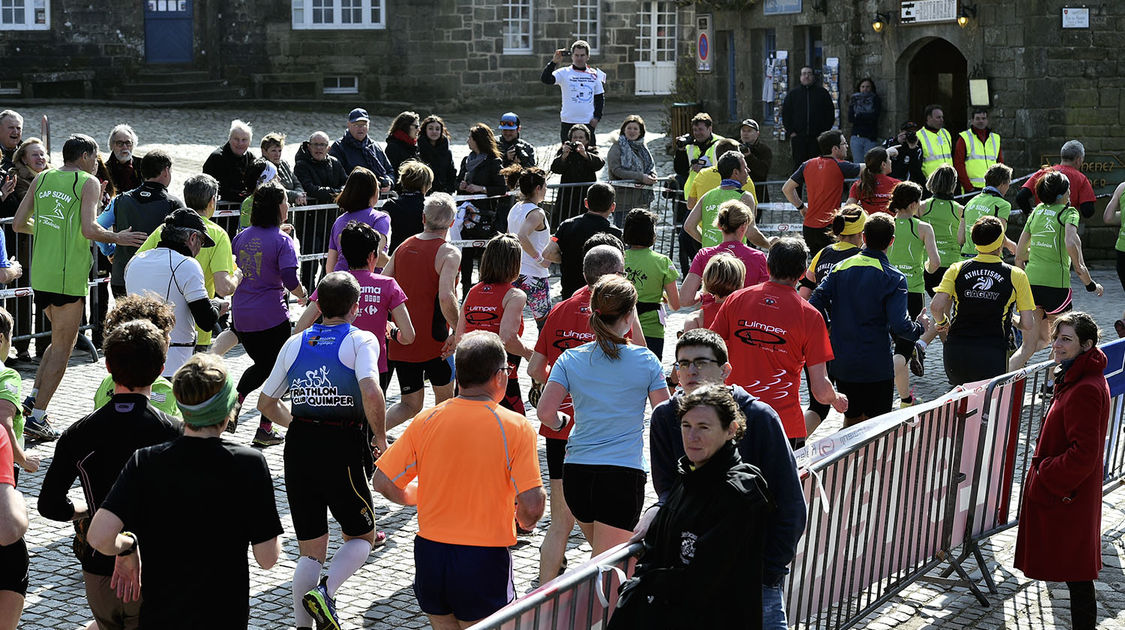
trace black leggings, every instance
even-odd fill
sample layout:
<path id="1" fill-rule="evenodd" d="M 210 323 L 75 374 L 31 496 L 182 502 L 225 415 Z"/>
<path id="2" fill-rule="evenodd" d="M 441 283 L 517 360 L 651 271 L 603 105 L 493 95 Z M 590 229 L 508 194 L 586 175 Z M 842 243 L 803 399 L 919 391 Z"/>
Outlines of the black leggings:
<path id="1" fill-rule="evenodd" d="M 1094 630 L 1096 626 L 1097 608 L 1093 581 L 1085 581 L 1081 582 L 1066 582 L 1070 595 L 1072 615 L 1072 629 L 1077 630 Z"/>
<path id="2" fill-rule="evenodd" d="M 236 331 L 239 340 L 247 354 L 252 359 L 253 364 L 243 372 L 237 386 L 237 392 L 244 397 L 263 384 L 271 372 L 282 347 L 291 335 L 291 323 L 287 319 L 274 327 L 259 331 L 249 332 Z"/>

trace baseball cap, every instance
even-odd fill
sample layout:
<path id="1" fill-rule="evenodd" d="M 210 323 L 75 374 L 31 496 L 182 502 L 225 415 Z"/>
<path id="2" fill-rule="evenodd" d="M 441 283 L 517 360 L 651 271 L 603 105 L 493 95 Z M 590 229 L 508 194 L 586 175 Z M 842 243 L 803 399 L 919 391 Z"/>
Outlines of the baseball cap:
<path id="1" fill-rule="evenodd" d="M 517 114 L 513 112 L 507 112 L 501 116 L 500 121 L 499 129 L 504 130 L 514 130 L 520 127 L 520 120 Z"/>
<path id="2" fill-rule="evenodd" d="M 193 210 L 185 208 L 181 208 L 176 210 L 166 218 L 164 222 L 165 226 L 189 229 L 194 230 L 200 233 L 202 237 L 204 247 L 215 247 L 215 242 L 207 233 L 207 227 L 200 215 Z"/>
<path id="3" fill-rule="evenodd" d="M 750 127 L 756 130 L 761 130 L 758 122 L 749 118 L 742 121 L 740 127 Z"/>
<path id="4" fill-rule="evenodd" d="M 361 120 L 366 121 L 370 120 L 367 110 L 362 108 L 355 108 L 349 113 L 348 120 L 349 123 L 353 123 Z"/>

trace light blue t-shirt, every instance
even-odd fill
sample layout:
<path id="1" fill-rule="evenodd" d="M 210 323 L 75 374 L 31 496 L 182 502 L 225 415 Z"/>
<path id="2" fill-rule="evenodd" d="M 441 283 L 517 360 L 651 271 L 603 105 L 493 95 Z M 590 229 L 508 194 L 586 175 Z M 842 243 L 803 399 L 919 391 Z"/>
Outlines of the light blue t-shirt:
<path id="1" fill-rule="evenodd" d="M 565 351 L 551 369 L 549 381 L 563 385 L 572 397 L 576 421 L 568 440 L 564 462 L 570 464 L 619 466 L 648 471 L 643 452 L 643 438 L 645 411 L 648 393 L 667 387 L 660 362 L 652 352 L 641 346 L 619 345 L 620 357 L 616 360 L 609 358 L 594 341 Z"/>

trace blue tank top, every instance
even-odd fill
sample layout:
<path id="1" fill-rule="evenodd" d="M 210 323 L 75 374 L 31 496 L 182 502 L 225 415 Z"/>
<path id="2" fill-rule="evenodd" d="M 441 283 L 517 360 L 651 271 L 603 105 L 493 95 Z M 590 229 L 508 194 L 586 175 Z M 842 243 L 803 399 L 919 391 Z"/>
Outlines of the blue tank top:
<path id="1" fill-rule="evenodd" d="M 346 425 L 362 426 L 366 421 L 361 393 L 355 370 L 344 365 L 339 358 L 339 348 L 349 334 L 360 331 L 349 323 L 330 326 L 316 324 L 302 333 L 300 350 L 296 359 L 287 372 L 287 378 L 290 385 L 293 416 L 318 421 L 341 422 Z"/>

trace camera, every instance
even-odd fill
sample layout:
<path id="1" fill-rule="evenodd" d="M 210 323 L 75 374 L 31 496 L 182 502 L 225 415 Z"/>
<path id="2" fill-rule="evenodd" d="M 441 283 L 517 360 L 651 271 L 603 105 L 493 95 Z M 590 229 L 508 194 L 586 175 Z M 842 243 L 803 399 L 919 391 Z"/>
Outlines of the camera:
<path id="1" fill-rule="evenodd" d="M 745 143 L 740 143 L 739 146 L 739 152 L 744 154 L 748 154 L 750 151 L 750 146 Z"/>
<path id="2" fill-rule="evenodd" d="M 917 133 L 914 131 L 908 131 L 905 135 L 905 139 L 907 142 L 912 144 L 918 141 Z"/>
<path id="3" fill-rule="evenodd" d="M 571 150 L 577 150 L 578 147 L 580 143 L 573 141 L 568 141 L 567 140 L 566 145 L 570 147 Z"/>
<path id="4" fill-rule="evenodd" d="M 677 149 L 683 149 L 695 142 L 693 137 L 689 134 L 684 134 L 684 135 L 677 137 L 675 141 Z"/>

